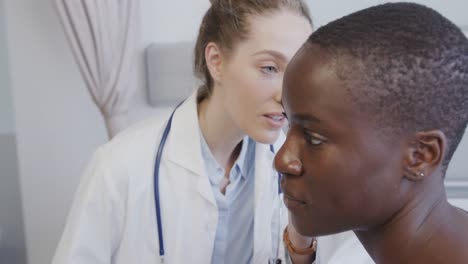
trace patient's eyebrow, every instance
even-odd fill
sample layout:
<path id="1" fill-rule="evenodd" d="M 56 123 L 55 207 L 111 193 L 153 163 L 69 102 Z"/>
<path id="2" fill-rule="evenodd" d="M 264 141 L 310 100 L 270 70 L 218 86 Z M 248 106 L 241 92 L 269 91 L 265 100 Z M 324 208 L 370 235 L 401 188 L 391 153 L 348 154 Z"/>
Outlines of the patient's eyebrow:
<path id="1" fill-rule="evenodd" d="M 294 121 L 293 122 L 302 124 L 307 123 L 320 123 L 323 121 L 313 115 L 309 114 L 293 114 L 290 119 L 290 121 Z"/>

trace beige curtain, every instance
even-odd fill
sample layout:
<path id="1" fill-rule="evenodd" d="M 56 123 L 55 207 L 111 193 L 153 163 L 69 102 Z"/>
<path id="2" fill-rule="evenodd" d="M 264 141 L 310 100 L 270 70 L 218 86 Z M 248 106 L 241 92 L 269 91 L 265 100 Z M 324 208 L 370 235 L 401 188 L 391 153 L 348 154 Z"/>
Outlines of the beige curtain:
<path id="1" fill-rule="evenodd" d="M 111 138 L 128 125 L 127 116 L 130 98 L 136 88 L 130 85 L 131 72 L 134 67 L 134 62 L 136 43 L 136 36 L 138 21 L 139 0 L 54 0 L 65 31 L 77 62 L 90 94 L 103 116 L 109 137 Z"/>

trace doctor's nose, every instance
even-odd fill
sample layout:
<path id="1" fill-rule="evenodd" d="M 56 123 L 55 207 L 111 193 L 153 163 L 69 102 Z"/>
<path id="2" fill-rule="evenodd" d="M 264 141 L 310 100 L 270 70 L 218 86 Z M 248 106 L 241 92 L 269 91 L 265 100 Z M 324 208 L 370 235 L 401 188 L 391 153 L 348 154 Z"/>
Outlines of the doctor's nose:
<path id="1" fill-rule="evenodd" d="M 283 146 L 279 150 L 276 155 L 274 161 L 274 166 L 276 170 L 285 176 L 300 176 L 303 172 L 303 168 L 302 163 L 297 154 L 298 153 L 297 149 L 291 141 L 293 141 L 288 134 L 288 137 Z"/>
<path id="2" fill-rule="evenodd" d="M 281 101 L 282 95 L 282 91 L 283 90 L 279 89 L 278 90 L 275 94 L 274 99 L 275 101 L 281 104 L 281 103 L 282 99 Z"/>
<path id="3" fill-rule="evenodd" d="M 276 84 L 274 96 L 274 100 L 279 103 L 281 104 L 282 94 L 282 86 L 283 88 L 282 82 L 278 82 L 280 83 Z"/>

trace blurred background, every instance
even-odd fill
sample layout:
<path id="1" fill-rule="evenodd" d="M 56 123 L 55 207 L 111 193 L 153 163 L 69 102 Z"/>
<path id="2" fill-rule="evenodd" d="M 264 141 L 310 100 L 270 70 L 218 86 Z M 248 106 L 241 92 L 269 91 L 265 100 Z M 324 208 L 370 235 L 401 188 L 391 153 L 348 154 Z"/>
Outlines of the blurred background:
<path id="1" fill-rule="evenodd" d="M 43 264 L 50 262 L 64 225 L 71 202 L 82 172 L 94 150 L 109 139 L 110 131 L 116 128 L 104 120 L 88 91 L 91 85 L 82 78 L 85 70 L 76 63 L 77 54 L 71 45 L 71 37 L 65 33 L 65 21 L 58 11 L 57 4 L 61 1 L 43 0 L 0 0 L 0 263 Z M 133 0 L 135 4 L 133 35 L 134 63 L 124 71 L 129 73 L 128 80 L 123 86 L 131 89 L 124 110 L 126 121 L 118 126 L 119 129 L 149 117 L 157 117 L 164 121 L 174 103 L 186 96 L 195 85 L 189 87 L 185 84 L 196 82 L 191 74 L 191 50 L 202 16 L 209 6 L 209 0 L 168 1 L 164 0 Z M 465 136 L 453 160 L 447 176 L 447 189 L 453 203 L 468 209 L 468 136 Z M 386 1 L 358 0 L 353 1 L 321 0 L 308 0 L 316 27 L 356 10 Z M 446 16 L 468 33 L 468 0 L 436 1 L 417 1 L 434 8 Z M 113 0 L 116 4 L 123 1 Z M 182 76 L 182 80 L 174 78 Z"/>

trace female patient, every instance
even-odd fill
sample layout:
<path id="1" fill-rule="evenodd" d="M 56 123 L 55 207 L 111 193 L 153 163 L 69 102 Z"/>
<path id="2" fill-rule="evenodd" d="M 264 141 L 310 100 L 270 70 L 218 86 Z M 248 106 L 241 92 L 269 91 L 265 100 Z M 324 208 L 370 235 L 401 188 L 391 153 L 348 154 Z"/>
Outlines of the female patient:
<path id="1" fill-rule="evenodd" d="M 84 263 L 88 264 L 107 263 L 159 263 L 163 261 L 162 250 L 164 245 L 165 263 L 267 263 L 270 258 L 285 259 L 279 238 L 286 222 L 280 223 L 278 184 L 278 175 L 272 167 L 273 155 L 282 142 L 280 129 L 286 121 L 280 104 L 283 74 L 287 64 L 312 31 L 310 17 L 306 5 L 300 0 L 218 0 L 213 2 L 203 19 L 195 49 L 195 71 L 204 84 L 175 111 L 164 147 L 159 172 L 159 189 L 160 213 L 156 215 L 153 175 L 156 155 L 165 128 L 157 125 L 161 122 L 148 121 L 129 129 L 98 150 L 83 178 L 53 263 Z M 310 248 L 311 239 L 298 236 L 291 227 L 293 244 L 298 248 Z M 311 261 L 312 252 L 308 255 L 291 255 L 296 264 Z M 161 217 L 161 233 L 157 231 L 156 216 Z"/>
<path id="2" fill-rule="evenodd" d="M 374 261 L 378 263 L 422 263 L 459 264 L 468 263 L 468 213 L 448 204 L 444 186 L 445 171 L 466 129 L 468 118 L 468 40 L 456 26 L 435 11 L 420 5 L 408 3 L 396 3 L 377 6 L 357 12 L 333 22 L 314 32 L 288 66 L 283 93 L 283 104 L 290 123 L 290 129 L 285 143 L 275 158 L 275 167 L 284 174 L 282 184 L 285 195 L 285 203 L 291 212 L 292 223 L 301 234 L 319 236 L 353 230 Z"/>

